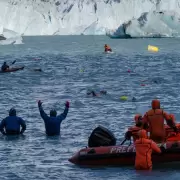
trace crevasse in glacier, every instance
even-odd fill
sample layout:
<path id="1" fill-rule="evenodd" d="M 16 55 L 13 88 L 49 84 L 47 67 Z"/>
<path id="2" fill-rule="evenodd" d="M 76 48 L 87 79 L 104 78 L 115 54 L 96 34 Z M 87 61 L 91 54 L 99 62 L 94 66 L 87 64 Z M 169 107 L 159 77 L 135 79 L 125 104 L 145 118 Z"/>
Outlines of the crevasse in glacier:
<path id="1" fill-rule="evenodd" d="M 177 13 L 173 11 L 162 11 L 156 12 L 158 11 L 154 11 L 147 13 L 143 13 L 139 18 L 130 20 L 126 23 L 122 24 L 116 31 L 110 31 L 106 34 L 112 38 L 131 37 L 179 37 L 180 35 L 180 15 Z"/>
<path id="2" fill-rule="evenodd" d="M 170 17 L 173 11 L 175 19 L 178 19 L 180 10 L 180 0 L 0 0 L 0 21 L 3 28 L 11 30 L 23 35 L 69 35 L 78 34 L 90 35 L 94 34 L 101 35 L 107 34 L 110 36 L 123 36 L 123 32 L 127 36 L 136 37 L 156 35 L 161 33 L 166 36 L 178 35 L 178 25 L 175 25 L 176 21 L 171 21 Z M 159 20 L 162 26 L 159 32 L 155 31 L 155 27 Z M 143 18 L 147 18 L 142 26 L 139 19 Z M 165 15 L 161 16 L 156 13 L 163 11 Z"/>

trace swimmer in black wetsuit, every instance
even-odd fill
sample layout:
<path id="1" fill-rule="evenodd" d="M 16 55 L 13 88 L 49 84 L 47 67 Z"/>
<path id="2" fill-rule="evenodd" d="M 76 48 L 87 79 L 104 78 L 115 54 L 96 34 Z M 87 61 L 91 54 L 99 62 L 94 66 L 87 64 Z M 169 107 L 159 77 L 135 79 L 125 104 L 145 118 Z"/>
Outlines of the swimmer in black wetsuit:
<path id="1" fill-rule="evenodd" d="M 95 93 L 95 91 L 91 90 L 93 91 L 87 92 L 87 95 L 92 95 L 93 97 L 101 95 L 106 95 L 107 93 L 107 91 L 102 90 L 98 93 L 99 94 Z"/>

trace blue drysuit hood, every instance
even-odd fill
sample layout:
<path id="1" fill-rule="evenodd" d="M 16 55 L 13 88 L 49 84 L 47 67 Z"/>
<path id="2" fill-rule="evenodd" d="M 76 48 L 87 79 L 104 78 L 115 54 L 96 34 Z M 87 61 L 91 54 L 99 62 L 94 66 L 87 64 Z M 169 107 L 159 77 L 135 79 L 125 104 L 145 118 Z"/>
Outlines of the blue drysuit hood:
<path id="1" fill-rule="evenodd" d="M 9 116 L 16 116 L 16 109 L 12 108 L 9 110 Z"/>

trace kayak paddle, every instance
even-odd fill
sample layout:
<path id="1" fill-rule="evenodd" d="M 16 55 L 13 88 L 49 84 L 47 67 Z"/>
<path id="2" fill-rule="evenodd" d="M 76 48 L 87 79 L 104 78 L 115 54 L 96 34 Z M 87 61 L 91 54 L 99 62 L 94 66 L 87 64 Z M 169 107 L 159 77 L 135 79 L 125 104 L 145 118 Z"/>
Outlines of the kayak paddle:
<path id="1" fill-rule="evenodd" d="M 16 63 L 16 60 L 15 60 L 11 63 L 12 65 Z"/>

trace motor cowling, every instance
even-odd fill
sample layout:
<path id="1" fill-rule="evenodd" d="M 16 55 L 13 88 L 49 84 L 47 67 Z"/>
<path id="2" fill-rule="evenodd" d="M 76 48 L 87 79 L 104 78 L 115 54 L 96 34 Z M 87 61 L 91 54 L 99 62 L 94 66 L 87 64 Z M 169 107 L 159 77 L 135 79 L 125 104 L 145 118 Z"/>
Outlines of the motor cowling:
<path id="1" fill-rule="evenodd" d="M 109 130 L 102 126 L 99 126 L 93 130 L 89 138 L 88 143 L 88 147 L 93 147 L 108 146 L 112 146 L 116 145 L 116 139 L 113 133 Z"/>

